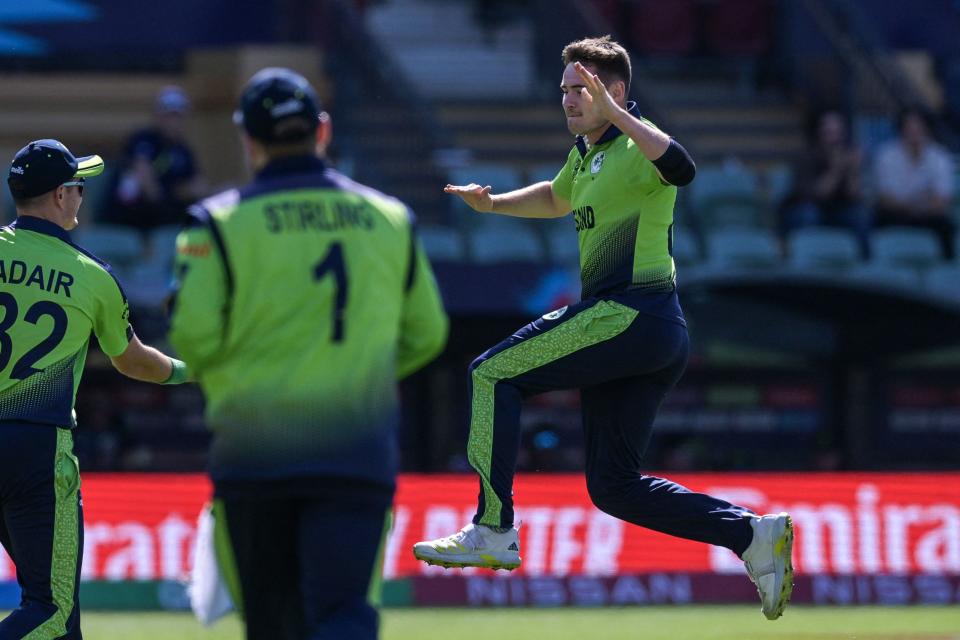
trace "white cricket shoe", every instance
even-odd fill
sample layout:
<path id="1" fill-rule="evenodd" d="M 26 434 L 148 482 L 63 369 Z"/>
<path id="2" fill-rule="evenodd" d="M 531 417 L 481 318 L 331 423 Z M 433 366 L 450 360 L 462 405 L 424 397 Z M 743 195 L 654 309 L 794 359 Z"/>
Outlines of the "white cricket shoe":
<path id="1" fill-rule="evenodd" d="M 756 586 L 762 603 L 762 612 L 768 620 L 774 620 L 780 617 L 791 596 L 793 585 L 792 550 L 794 534 L 792 519 L 787 513 L 779 513 L 752 518 L 750 523 L 753 528 L 753 540 L 742 556 L 749 576 Z"/>
<path id="2" fill-rule="evenodd" d="M 512 570 L 520 566 L 518 530 L 514 527 L 507 531 L 500 533 L 487 526 L 478 526 L 471 523 L 453 535 L 429 541 L 418 542 L 412 547 L 415 557 L 431 565 L 446 567 L 477 567 Z"/>

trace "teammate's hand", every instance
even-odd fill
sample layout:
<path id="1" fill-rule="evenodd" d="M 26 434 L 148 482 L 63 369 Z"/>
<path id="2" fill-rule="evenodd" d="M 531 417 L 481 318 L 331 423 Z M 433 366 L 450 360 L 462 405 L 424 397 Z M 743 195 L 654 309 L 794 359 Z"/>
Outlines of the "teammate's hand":
<path id="1" fill-rule="evenodd" d="M 583 93 L 586 98 L 596 104 L 601 114 L 608 120 L 612 120 L 619 107 L 609 93 L 606 87 L 598 75 L 590 73 L 580 62 L 574 62 L 574 68 L 583 84 L 584 88 Z"/>
<path id="2" fill-rule="evenodd" d="M 471 184 L 463 186 L 452 185 L 448 184 L 444 188 L 445 193 L 457 195 L 469 206 L 473 209 L 479 212 L 491 212 L 493 209 L 493 204 L 490 192 L 491 186 L 481 186 L 472 182 Z"/>

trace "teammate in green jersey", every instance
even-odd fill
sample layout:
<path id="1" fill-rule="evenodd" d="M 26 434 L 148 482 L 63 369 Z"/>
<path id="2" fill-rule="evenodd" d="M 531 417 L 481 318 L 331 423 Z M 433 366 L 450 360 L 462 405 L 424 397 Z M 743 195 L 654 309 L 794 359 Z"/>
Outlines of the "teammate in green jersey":
<path id="1" fill-rule="evenodd" d="M 170 341 L 194 371 L 207 399 L 206 418 L 214 434 L 210 466 L 216 497 L 214 510 L 220 563 L 236 604 L 243 609 L 248 639 L 327 638 L 373 639 L 377 634 L 378 561 L 398 469 L 396 434 L 399 407 L 395 382 L 434 359 L 446 341 L 447 323 L 431 268 L 417 240 L 411 213 L 402 202 L 356 183 L 330 168 L 322 156 L 330 135 L 330 122 L 306 79 L 286 69 L 266 69 L 255 75 L 244 89 L 235 120 L 242 128 L 244 148 L 256 175 L 251 185 L 210 198 L 192 209 L 193 225 L 178 238 L 177 294 L 171 319 Z"/>
<path id="2" fill-rule="evenodd" d="M 468 459 L 480 476 L 479 508 L 473 522 L 451 536 L 415 544 L 414 555 L 429 564 L 513 569 L 520 565 L 519 539 L 514 524 L 512 484 L 520 438 L 520 405 L 524 397 L 554 389 L 580 388 L 586 448 L 586 478 L 589 493 L 597 508 L 626 521 L 676 536 L 727 547 L 742 557 L 761 595 L 763 613 L 772 620 L 780 616 L 792 590 L 792 523 L 787 513 L 759 517 L 752 511 L 640 472 L 658 406 L 683 373 L 688 355 L 688 335 L 676 292 L 674 263 L 671 255 L 673 210 L 677 189 L 693 180 L 696 167 L 682 146 L 641 116 L 635 104 L 626 102 L 632 73 L 628 53 L 608 36 L 572 42 L 563 50 L 562 103 L 569 130 L 577 137 L 565 164 L 553 180 L 495 196 L 488 185 L 447 186 L 445 192 L 457 195 L 478 212 L 533 218 L 557 218 L 572 212 L 580 250 L 582 302 L 544 315 L 481 355 L 470 366 L 472 401 Z"/>
<path id="3" fill-rule="evenodd" d="M 174 384 L 186 381 L 186 365 L 140 343 L 129 323 L 127 299 L 108 265 L 72 242 L 68 231 L 77 226 L 85 180 L 104 171 L 100 156 L 74 157 L 62 143 L 48 139 L 31 142 L 17 153 L 9 169 L 8 183 L 17 211 L 17 220 L 0 230 L 0 541 L 17 567 L 17 577 L 23 593 L 21 606 L 0 623 L 0 638 L 81 638 L 78 586 L 82 554 L 83 526 L 79 468 L 72 451 L 72 429 L 76 423 L 73 407 L 92 332 L 117 370 L 132 378 L 149 382 Z"/>

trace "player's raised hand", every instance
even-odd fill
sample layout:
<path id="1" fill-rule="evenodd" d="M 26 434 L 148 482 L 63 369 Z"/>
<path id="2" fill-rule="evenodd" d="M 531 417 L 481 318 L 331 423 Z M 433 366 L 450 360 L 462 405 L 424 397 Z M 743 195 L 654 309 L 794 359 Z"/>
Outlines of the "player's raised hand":
<path id="1" fill-rule="evenodd" d="M 490 194 L 491 186 L 482 186 L 472 182 L 471 184 L 463 186 L 453 185 L 447 184 L 444 189 L 445 193 L 456 195 L 463 199 L 465 203 L 473 209 L 479 212 L 490 212 L 493 208 L 492 199 Z"/>
<path id="2" fill-rule="evenodd" d="M 598 75 L 592 73 L 579 62 L 574 62 L 574 68 L 580 79 L 584 87 L 584 97 L 593 102 L 599 107 L 601 114 L 610 119 L 619 107 L 618 106 L 608 91 L 605 85 Z"/>

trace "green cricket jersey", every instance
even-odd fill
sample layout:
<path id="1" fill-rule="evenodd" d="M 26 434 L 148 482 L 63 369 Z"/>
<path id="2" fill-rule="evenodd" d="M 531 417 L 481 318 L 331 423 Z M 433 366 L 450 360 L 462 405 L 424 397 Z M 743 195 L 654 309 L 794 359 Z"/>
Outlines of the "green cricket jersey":
<path id="1" fill-rule="evenodd" d="M 582 295 L 584 299 L 632 285 L 662 291 L 672 290 L 675 282 L 675 269 L 671 253 L 671 235 L 677 188 L 662 181 L 653 164 L 637 148 L 633 140 L 612 125 L 589 150 L 581 137 L 570 151 L 566 163 L 552 182 L 554 193 L 570 202 L 579 242 Z M 639 110 L 632 104 L 629 113 L 639 118 Z"/>
<path id="2" fill-rule="evenodd" d="M 24 421 L 71 427 L 75 425 L 73 407 L 85 360 L 91 333 L 95 334 L 103 351 L 109 356 L 117 356 L 125 351 L 133 334 L 126 297 L 106 264 L 71 242 L 69 234 L 56 224 L 36 217 L 22 216 L 10 225 L 0 228 L 0 421 Z"/>
<path id="3" fill-rule="evenodd" d="M 205 201 L 193 211 L 197 222 L 178 237 L 176 271 L 177 291 L 171 316 L 170 341 L 197 377 L 207 399 L 206 418 L 214 434 L 211 456 L 213 481 L 306 476 L 335 476 L 393 483 L 397 460 L 394 432 L 398 422 L 397 380 L 433 359 L 445 343 L 447 321 L 429 263 L 415 239 L 409 210 L 401 202 L 351 181 L 310 156 L 274 160 L 247 189 L 229 191 Z"/>

